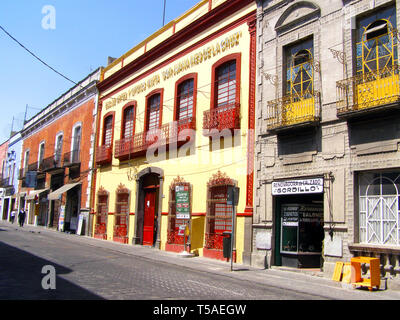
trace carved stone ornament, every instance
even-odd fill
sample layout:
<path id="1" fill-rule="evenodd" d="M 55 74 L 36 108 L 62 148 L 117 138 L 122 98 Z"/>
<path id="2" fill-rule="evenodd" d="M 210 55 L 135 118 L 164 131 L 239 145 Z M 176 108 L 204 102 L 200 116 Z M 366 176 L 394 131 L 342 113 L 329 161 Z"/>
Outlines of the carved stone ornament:
<path id="1" fill-rule="evenodd" d="M 100 186 L 99 190 L 98 191 L 98 195 L 101 195 L 99 196 L 104 195 L 108 195 L 108 191 L 105 190 L 103 186 Z"/>
<path id="2" fill-rule="evenodd" d="M 183 177 L 177 176 L 172 182 L 170 186 L 170 189 L 173 190 L 176 185 L 188 184 Z"/>
<path id="3" fill-rule="evenodd" d="M 211 187 L 225 185 L 234 185 L 234 183 L 232 179 L 228 177 L 226 173 L 221 173 L 223 172 L 219 171 L 211 177 L 207 184 L 208 187 Z"/>
<path id="4" fill-rule="evenodd" d="M 117 193 L 129 193 L 129 189 L 127 188 L 126 187 L 124 184 L 120 183 L 117 189 Z"/>

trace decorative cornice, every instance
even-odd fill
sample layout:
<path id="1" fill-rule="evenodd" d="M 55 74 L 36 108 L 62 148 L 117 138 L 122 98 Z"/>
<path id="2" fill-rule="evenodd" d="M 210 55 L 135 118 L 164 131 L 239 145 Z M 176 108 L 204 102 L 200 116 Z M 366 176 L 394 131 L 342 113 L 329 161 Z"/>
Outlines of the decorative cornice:
<path id="1" fill-rule="evenodd" d="M 226 173 L 222 173 L 222 172 L 218 170 L 218 172 L 211 177 L 207 184 L 208 187 L 212 187 L 226 185 L 234 185 L 234 181 L 230 178 L 228 177 Z"/>
<path id="2" fill-rule="evenodd" d="M 199 34 L 233 14 L 235 12 L 254 2 L 251 0 L 230 0 L 218 6 L 190 24 L 161 43 L 145 53 L 122 68 L 109 77 L 99 83 L 97 86 L 100 92 L 107 90 L 121 81 L 155 60 L 166 53 L 180 46 L 184 43 L 193 38 L 193 34 Z"/>

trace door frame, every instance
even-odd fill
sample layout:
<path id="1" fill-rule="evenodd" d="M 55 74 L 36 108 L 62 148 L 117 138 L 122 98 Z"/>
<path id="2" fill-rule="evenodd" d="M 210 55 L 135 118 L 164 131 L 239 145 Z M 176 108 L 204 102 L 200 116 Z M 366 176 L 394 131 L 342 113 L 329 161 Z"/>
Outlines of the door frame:
<path id="1" fill-rule="evenodd" d="M 143 238 L 144 216 L 144 203 L 146 188 L 152 187 L 156 189 L 156 210 L 155 214 L 157 218 L 156 234 L 154 238 L 154 247 L 161 248 L 161 214 L 163 194 L 164 175 L 164 171 L 160 168 L 154 167 L 148 167 L 139 172 L 136 176 L 136 192 L 135 215 L 135 233 L 132 240 L 133 244 L 143 245 Z M 153 178 L 157 178 L 157 182 L 151 186 L 149 185 L 145 186 L 146 179 L 150 176 L 148 175 L 153 175 Z"/>

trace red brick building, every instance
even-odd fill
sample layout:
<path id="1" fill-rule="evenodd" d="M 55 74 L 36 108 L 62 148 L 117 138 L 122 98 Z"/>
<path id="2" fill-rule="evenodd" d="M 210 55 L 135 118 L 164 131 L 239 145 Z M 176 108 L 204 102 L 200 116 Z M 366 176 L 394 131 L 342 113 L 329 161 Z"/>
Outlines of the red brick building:
<path id="1" fill-rule="evenodd" d="M 96 85 L 99 79 L 100 69 L 99 68 L 53 102 L 26 123 L 21 133 L 23 142 L 22 147 L 20 179 L 20 192 L 25 192 L 25 195 L 28 223 L 54 228 L 63 231 L 75 232 L 78 227 L 79 216 L 88 217 L 89 210 L 92 173 L 93 144 L 95 133 L 97 102 L 97 90 Z"/>

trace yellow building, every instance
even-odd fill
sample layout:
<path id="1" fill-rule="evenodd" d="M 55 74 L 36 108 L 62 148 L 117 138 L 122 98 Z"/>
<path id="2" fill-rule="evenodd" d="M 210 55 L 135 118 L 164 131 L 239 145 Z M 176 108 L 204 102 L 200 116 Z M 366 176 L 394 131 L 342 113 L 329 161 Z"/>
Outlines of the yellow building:
<path id="1" fill-rule="evenodd" d="M 154 246 L 163 250 L 180 252 L 186 249 L 197 255 L 223 259 L 223 240 L 234 224 L 235 259 L 239 263 L 249 263 L 251 251 L 251 231 L 253 208 L 253 186 L 256 48 L 256 2 L 248 0 L 204 0 L 180 17 L 172 21 L 105 68 L 98 86 L 100 95 L 96 157 L 96 180 L 92 198 L 94 212 L 93 235 L 98 238 L 125 243 Z M 235 221 L 232 221 L 233 206 L 226 203 L 229 186 L 237 186 L 240 191 Z"/>

